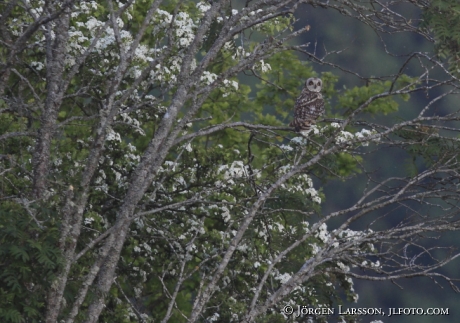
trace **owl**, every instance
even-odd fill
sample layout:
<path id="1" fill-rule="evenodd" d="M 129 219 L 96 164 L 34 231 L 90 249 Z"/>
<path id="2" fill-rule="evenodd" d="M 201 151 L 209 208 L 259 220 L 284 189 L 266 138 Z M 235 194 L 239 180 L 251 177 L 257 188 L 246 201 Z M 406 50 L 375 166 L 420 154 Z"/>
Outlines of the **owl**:
<path id="1" fill-rule="evenodd" d="M 295 103 L 294 119 L 289 126 L 294 127 L 298 132 L 311 130 L 311 126 L 315 124 L 317 119 L 324 114 L 325 111 L 323 98 L 320 92 L 322 88 L 322 80 L 318 78 L 310 78 L 305 82 L 305 86 Z"/>

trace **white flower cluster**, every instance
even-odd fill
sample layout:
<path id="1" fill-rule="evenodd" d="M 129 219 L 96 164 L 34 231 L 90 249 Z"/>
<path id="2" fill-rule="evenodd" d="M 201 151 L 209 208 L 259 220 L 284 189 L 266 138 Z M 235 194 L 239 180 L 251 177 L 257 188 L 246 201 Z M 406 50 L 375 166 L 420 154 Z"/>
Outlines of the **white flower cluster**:
<path id="1" fill-rule="evenodd" d="M 221 207 L 222 214 L 221 215 L 225 223 L 226 223 L 230 222 L 231 218 L 230 210 L 225 206 Z"/>
<path id="2" fill-rule="evenodd" d="M 107 131 L 106 137 L 106 141 L 112 141 L 121 142 L 121 137 L 119 133 L 114 131 L 112 128 L 109 128 Z"/>
<path id="3" fill-rule="evenodd" d="M 354 283 L 351 277 L 345 277 L 346 281 L 350 284 L 349 290 L 352 294 L 353 292 L 353 300 L 356 304 L 359 298 L 359 296 L 356 292 L 355 294 L 354 286 L 353 288 L 354 284 Z M 344 270 L 345 271 L 349 271 L 349 267 L 344 265 L 343 265 L 345 268 L 346 269 L 348 268 L 348 270 Z"/>
<path id="4" fill-rule="evenodd" d="M 38 71 L 42 70 L 43 69 L 45 65 L 41 62 L 31 62 L 30 65 L 36 69 Z"/>
<path id="5" fill-rule="evenodd" d="M 375 139 L 364 140 L 377 133 L 375 131 L 371 131 L 366 129 L 362 129 L 361 131 L 354 133 L 354 134 L 347 131 L 340 131 L 335 141 L 339 144 L 346 143 L 355 140 L 360 140 L 362 146 L 368 146 L 370 141 L 377 141 L 380 139 Z"/>
<path id="6" fill-rule="evenodd" d="M 236 60 L 242 58 L 243 58 L 250 55 L 250 53 L 246 52 L 244 48 L 242 46 L 238 46 L 235 51 L 235 52 L 232 56 L 233 59 Z"/>
<path id="7" fill-rule="evenodd" d="M 174 25 L 176 28 L 175 34 L 177 38 L 178 43 L 181 47 L 185 47 L 189 46 L 192 42 L 195 36 L 194 31 L 196 27 L 193 21 L 186 12 L 179 12 L 176 16 L 174 21 Z"/>
<path id="8" fill-rule="evenodd" d="M 126 113 L 121 113 L 120 116 L 122 118 L 123 122 L 131 126 L 136 130 L 134 131 L 140 134 L 140 135 L 145 136 L 145 133 L 141 127 L 140 128 L 141 123 L 136 119 L 132 117 Z"/>
<path id="9" fill-rule="evenodd" d="M 318 244 L 314 243 L 310 243 L 310 245 L 312 249 L 312 254 L 313 256 L 317 254 L 321 249 L 320 245 L 319 247 Z"/>
<path id="10" fill-rule="evenodd" d="M 376 132 L 374 129 L 373 131 L 365 129 L 363 129 L 359 132 L 355 133 L 355 138 L 359 139 L 363 139 L 368 138 L 373 135 L 377 133 Z M 367 146 L 369 145 L 369 141 L 364 141 L 360 144 L 362 144 L 362 146 Z M 370 140 L 376 142 L 377 142 L 381 139 L 379 138 L 375 138 L 375 139 Z"/>
<path id="11" fill-rule="evenodd" d="M 348 272 L 350 271 L 350 267 L 346 265 L 339 261 L 338 260 L 337 265 L 343 272 Z M 351 282 L 352 284 L 352 281 L 348 281 Z"/>
<path id="12" fill-rule="evenodd" d="M 351 242 L 355 241 L 356 244 L 362 244 L 362 240 L 366 238 L 371 234 L 374 232 L 370 229 L 368 229 L 364 231 L 357 231 L 349 229 L 348 229 L 341 231 L 337 236 L 341 239 L 345 240 L 343 241 Z M 365 244 L 367 251 L 374 252 L 375 250 L 375 246 L 371 243 L 369 242 Z"/>
<path id="13" fill-rule="evenodd" d="M 347 241 L 352 241 L 357 239 L 355 238 L 360 238 L 365 237 L 367 233 L 364 231 L 357 231 L 349 229 L 345 229 L 338 234 L 338 237 Z"/>
<path id="14" fill-rule="evenodd" d="M 317 238 L 319 238 L 323 243 L 327 243 L 331 237 L 331 236 L 328 230 L 327 231 L 327 227 L 326 223 L 322 223 L 318 228 L 317 231 L 314 236 Z"/>
<path id="15" fill-rule="evenodd" d="M 201 77 L 201 81 L 206 85 L 208 85 L 212 83 L 216 80 L 218 76 L 216 74 L 206 71 L 204 71 Z"/>
<path id="16" fill-rule="evenodd" d="M 206 12 L 211 9 L 211 5 L 207 4 L 203 2 L 200 2 L 196 4 L 197 9 L 202 13 L 204 14 Z"/>
<path id="17" fill-rule="evenodd" d="M 156 64 L 149 74 L 147 79 L 139 84 L 144 88 L 156 83 L 165 84 L 175 84 L 180 70 L 185 49 L 191 44 L 194 39 L 199 17 L 193 17 L 185 11 L 178 12 L 174 15 L 162 9 L 157 9 L 152 23 L 153 27 L 152 31 L 155 47 L 149 47 L 144 44 L 138 44 L 134 52 L 133 62 L 128 69 L 128 76 L 133 79 L 140 77 L 147 65 L 169 50 L 172 54 L 167 56 Z M 66 58 L 66 65 L 70 67 L 76 63 L 76 58 L 86 51 L 97 35 L 100 29 L 104 27 L 103 32 L 92 50 L 93 54 L 100 58 L 98 68 L 88 68 L 95 76 L 108 77 L 113 74 L 117 67 L 116 63 L 120 58 L 120 50 L 127 51 L 133 43 L 133 35 L 127 30 L 123 29 L 124 23 L 123 19 L 118 17 L 116 22 L 120 29 L 121 49 L 116 39 L 114 29 L 109 26 L 105 27 L 105 21 L 98 20 L 95 16 L 90 14 L 90 10 L 97 11 L 97 3 L 93 1 L 88 4 L 81 4 L 81 8 L 76 11 L 89 15 L 85 22 L 84 16 L 73 15 L 75 21 L 70 28 L 68 48 L 68 54 Z M 221 87 L 224 91 L 224 96 L 227 96 L 229 92 L 238 91 L 239 85 L 237 81 L 224 79 Z M 216 74 L 207 71 L 201 77 L 202 84 L 209 85 L 217 79 Z M 159 46 L 171 27 L 173 46 Z M 200 2 L 196 5 L 201 16 L 212 7 L 208 4 Z M 261 60 L 260 65 L 261 71 L 267 71 L 272 68 Z M 33 62 L 32 66 L 39 70 L 43 69 L 44 62 Z M 197 63 L 193 60 L 191 70 L 195 69 Z M 129 21 L 132 17 L 127 11 L 125 15 Z M 237 10 L 233 9 L 232 14 L 237 14 Z M 45 41 L 42 36 L 41 42 Z"/>
<path id="18" fill-rule="evenodd" d="M 342 230 L 337 235 L 335 230 L 332 231 L 332 234 L 327 231 L 327 225 L 324 223 L 318 227 L 316 234 L 315 232 L 315 237 L 319 238 L 324 244 L 328 242 L 335 248 L 339 247 L 340 243 L 338 242 L 341 240 L 345 242 L 355 242 L 358 246 L 358 244 L 362 244 L 362 239 L 367 237 L 372 232 L 371 228 L 365 231 L 357 231 L 349 229 Z M 376 249 L 373 244 L 367 242 L 366 246 L 367 250 L 372 251 Z"/>
<path id="19" fill-rule="evenodd" d="M 237 82 L 233 80 L 229 80 L 225 79 L 223 82 L 223 85 L 226 87 L 233 87 L 235 91 L 238 90 L 239 86 L 238 82 Z"/>
<path id="20" fill-rule="evenodd" d="M 223 97 L 227 97 L 231 92 L 234 92 L 238 90 L 239 86 L 238 82 L 233 80 L 224 79 L 222 82 L 222 86 L 220 86 L 220 89 L 224 91 Z M 209 85 L 216 81 L 218 77 L 218 75 L 214 73 L 212 73 L 208 71 L 204 71 L 200 79 L 204 86 L 205 85 Z"/>
<path id="21" fill-rule="evenodd" d="M 103 169 L 100 169 L 99 171 L 99 175 L 96 179 L 94 183 L 98 185 L 95 188 L 96 191 L 101 191 L 105 193 L 108 193 L 109 186 L 108 185 L 105 181 L 107 178 L 107 177 Z"/>
<path id="22" fill-rule="evenodd" d="M 281 284 L 284 284 L 289 281 L 290 278 L 292 277 L 291 274 L 287 273 L 282 273 L 284 274 L 278 274 L 278 275 L 274 277 L 274 279 L 280 281 Z"/>
<path id="23" fill-rule="evenodd" d="M 254 232 L 258 234 L 256 235 L 261 238 L 266 242 L 269 240 L 271 231 L 272 232 L 278 232 L 283 233 L 281 232 L 286 232 L 286 229 L 283 224 L 277 222 L 273 222 L 273 223 L 266 224 L 262 226 L 254 228 Z"/>
<path id="24" fill-rule="evenodd" d="M 311 133 L 315 135 L 317 135 L 321 133 L 323 133 L 324 128 L 322 128 L 317 125 L 312 125 L 309 130 L 305 130 L 300 132 L 302 135 L 302 137 L 295 137 L 291 139 L 291 143 L 295 144 L 297 146 L 304 146 L 308 144 L 308 140 L 305 137 L 309 135 Z"/>
<path id="25" fill-rule="evenodd" d="M 365 267 L 369 267 L 380 268 L 381 266 L 380 261 L 378 261 L 378 260 L 374 262 L 366 260 L 361 263 L 361 266 Z"/>
<path id="26" fill-rule="evenodd" d="M 255 68 L 260 70 L 263 73 L 265 73 L 271 70 L 272 69 L 270 64 L 269 63 L 265 63 L 264 60 L 261 60 L 261 61 L 256 64 L 255 63 Z"/>
<path id="27" fill-rule="evenodd" d="M 309 132 L 311 132 L 316 135 L 320 134 L 321 132 L 322 134 L 323 129 L 321 128 L 316 125 L 311 125 Z"/>
<path id="28" fill-rule="evenodd" d="M 154 69 L 150 71 L 149 78 L 149 82 L 152 83 L 158 82 L 162 83 L 167 81 L 173 84 L 175 84 L 177 80 L 176 75 L 174 72 L 178 65 L 176 65 L 180 59 L 174 59 L 173 65 L 169 66 L 169 68 L 160 64 L 157 64 L 154 68 Z"/>
<path id="29" fill-rule="evenodd" d="M 257 9 L 259 10 L 249 12 L 248 14 L 249 16 L 253 16 L 262 12 L 264 11 L 261 9 Z"/>
<path id="30" fill-rule="evenodd" d="M 179 12 L 174 16 L 166 11 L 159 9 L 156 13 L 156 22 L 154 26 L 153 32 L 154 36 L 158 35 L 164 30 L 170 27 L 172 21 L 173 23 L 173 35 L 176 41 L 176 45 L 180 48 L 186 47 L 190 45 L 194 38 L 194 32 L 196 28 L 196 25 L 191 18 L 187 12 Z M 200 8 L 204 8 L 202 5 Z"/>
<path id="31" fill-rule="evenodd" d="M 235 161 L 231 163 L 233 164 L 227 165 L 220 165 L 218 168 L 217 172 L 219 173 L 223 173 L 223 176 L 226 181 L 231 185 L 235 184 L 234 183 L 233 179 L 243 178 L 244 177 L 249 177 L 248 166 L 243 165 L 245 164 L 241 161 Z"/>
<path id="32" fill-rule="evenodd" d="M 304 146 L 308 144 L 308 140 L 304 137 L 295 137 L 291 139 L 291 143 L 294 143 L 295 145 Z"/>
<path id="33" fill-rule="evenodd" d="M 285 183 L 281 184 L 281 188 L 289 192 L 299 192 L 304 195 L 310 196 L 311 200 L 316 203 L 321 204 L 321 198 L 318 191 L 313 187 L 313 181 L 308 175 L 304 174 L 300 174 L 300 175 L 296 177 L 292 183 Z M 292 165 L 285 165 L 280 167 L 278 171 L 282 176 L 287 173 L 292 169 Z"/>
<path id="34" fill-rule="evenodd" d="M 292 146 L 282 144 L 282 145 L 279 146 L 280 149 L 287 152 L 292 151 L 295 149 L 291 147 Z"/>
<path id="35" fill-rule="evenodd" d="M 219 320 L 220 316 L 218 313 L 214 313 L 212 316 L 207 318 L 206 321 L 209 322 L 215 322 Z"/>
<path id="36" fill-rule="evenodd" d="M 194 21 L 190 14 L 184 11 L 177 12 L 174 16 L 165 10 L 157 9 L 152 23 L 153 27 L 152 34 L 155 44 L 153 48 L 139 43 L 135 49 L 132 65 L 128 68 L 128 76 L 132 78 L 138 78 L 147 65 L 167 51 L 171 51 L 171 46 L 159 46 L 166 35 L 168 30 L 172 27 L 173 44 L 171 54 L 158 63 L 150 73 L 148 79 L 140 84 L 144 88 L 153 83 L 159 83 L 175 84 L 180 71 L 185 48 L 189 46 L 195 37 L 196 24 L 199 20 Z M 70 28 L 68 50 L 68 54 L 66 58 L 66 65 L 71 66 L 75 64 L 76 60 L 88 47 L 95 39 L 100 28 L 104 27 L 105 22 L 98 19 L 89 12 L 97 10 L 97 3 L 93 1 L 89 3 L 80 3 L 81 8 L 76 8 L 76 13 L 84 13 L 89 16 L 85 21 L 83 16 L 76 14 L 72 17 L 75 21 Z M 118 17 L 116 22 L 120 30 L 121 50 L 115 37 L 115 33 L 112 27 L 105 27 L 102 34 L 91 51 L 100 58 L 98 68 L 88 69 L 96 75 L 106 77 L 113 73 L 117 67 L 116 62 L 120 59 L 119 50 L 127 51 L 131 46 L 134 38 L 130 32 L 122 28 L 125 24 L 122 18 Z M 212 7 L 201 1 L 197 6 L 201 15 Z M 233 88 L 237 89 L 238 85 L 235 81 L 225 81 L 224 88 Z M 204 74 L 203 78 L 208 84 L 216 77 Z M 39 70 L 43 68 L 43 62 L 34 62 L 33 65 Z M 133 17 L 126 10 L 124 16 L 129 20 Z M 196 62 L 192 61 L 191 71 L 196 67 Z M 42 36 L 41 42 L 45 41 Z"/>
<path id="37" fill-rule="evenodd" d="M 340 144 L 342 143 L 346 143 L 354 139 L 354 135 L 352 133 L 345 131 L 340 131 L 340 132 L 336 138 L 336 142 Z"/>

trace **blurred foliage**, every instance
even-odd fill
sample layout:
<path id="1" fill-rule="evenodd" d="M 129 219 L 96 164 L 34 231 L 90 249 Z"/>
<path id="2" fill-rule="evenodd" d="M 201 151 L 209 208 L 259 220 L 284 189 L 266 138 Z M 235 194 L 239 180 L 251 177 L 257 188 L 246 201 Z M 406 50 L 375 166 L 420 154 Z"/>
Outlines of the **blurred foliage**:
<path id="1" fill-rule="evenodd" d="M 451 71 L 455 72 L 456 75 L 460 75 L 460 2 L 457 0 L 432 0 L 423 12 L 423 22 L 421 25 L 422 28 L 430 29 L 434 32 L 435 44 L 435 48 L 438 55 L 442 58 L 447 59 Z"/>
<path id="2" fill-rule="evenodd" d="M 30 219 L 30 215 L 11 203 L 2 203 L 0 211 L 0 317 L 2 322 L 42 322 L 42 316 L 45 305 L 46 293 L 49 285 L 55 278 L 55 273 L 62 264 L 60 250 L 56 244 L 59 237 L 59 230 L 57 226 L 51 225 L 46 230 Z M 33 211 L 52 216 L 53 211 L 43 208 Z"/>

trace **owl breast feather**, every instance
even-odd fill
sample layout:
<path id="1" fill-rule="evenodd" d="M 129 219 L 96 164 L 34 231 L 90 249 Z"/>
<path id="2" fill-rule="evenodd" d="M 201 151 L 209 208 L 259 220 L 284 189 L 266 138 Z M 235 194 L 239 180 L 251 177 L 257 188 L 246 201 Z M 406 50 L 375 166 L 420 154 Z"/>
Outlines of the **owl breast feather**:
<path id="1" fill-rule="evenodd" d="M 317 92 L 306 91 L 304 90 L 301 94 L 296 101 L 294 115 L 294 120 L 290 124 L 291 127 L 295 127 L 297 132 L 298 131 L 310 130 L 311 125 L 315 124 L 317 119 L 324 114 L 324 101 L 322 97 L 321 93 Z"/>

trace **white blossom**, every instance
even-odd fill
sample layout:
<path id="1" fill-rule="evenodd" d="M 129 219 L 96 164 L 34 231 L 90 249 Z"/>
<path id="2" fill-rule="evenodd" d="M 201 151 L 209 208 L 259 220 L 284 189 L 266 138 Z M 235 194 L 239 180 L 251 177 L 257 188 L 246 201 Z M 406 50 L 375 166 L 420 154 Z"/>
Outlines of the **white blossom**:
<path id="1" fill-rule="evenodd" d="M 206 71 L 204 71 L 202 76 L 201 77 L 201 81 L 202 81 L 207 85 L 211 84 L 213 82 L 217 79 L 217 75 L 213 73 Z"/>
<path id="2" fill-rule="evenodd" d="M 277 280 L 279 280 L 281 284 L 283 284 L 287 282 L 292 276 L 290 274 L 286 273 L 282 274 L 277 275 L 274 279 Z"/>
<path id="3" fill-rule="evenodd" d="M 114 131 L 113 129 L 109 128 L 106 135 L 106 140 L 109 141 L 114 141 L 121 142 L 121 138 L 120 134 Z"/>
<path id="4" fill-rule="evenodd" d="M 285 145 L 284 144 L 280 146 L 280 150 L 281 149 L 285 151 L 292 151 L 293 149 L 291 146 Z"/>
<path id="5" fill-rule="evenodd" d="M 36 61 L 32 62 L 31 61 L 30 65 L 35 68 L 35 69 L 39 71 L 43 69 L 45 65 L 41 62 L 34 62 Z"/>
<path id="6" fill-rule="evenodd" d="M 214 322 L 219 320 L 220 316 L 218 313 L 214 313 L 211 317 L 208 317 L 206 321 L 209 322 Z"/>
<path id="7" fill-rule="evenodd" d="M 198 2 L 196 6 L 200 12 L 204 13 L 211 9 L 211 5 L 207 4 L 203 2 Z"/>

